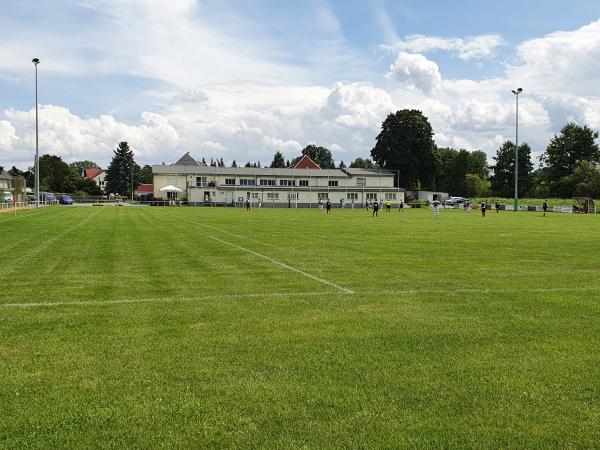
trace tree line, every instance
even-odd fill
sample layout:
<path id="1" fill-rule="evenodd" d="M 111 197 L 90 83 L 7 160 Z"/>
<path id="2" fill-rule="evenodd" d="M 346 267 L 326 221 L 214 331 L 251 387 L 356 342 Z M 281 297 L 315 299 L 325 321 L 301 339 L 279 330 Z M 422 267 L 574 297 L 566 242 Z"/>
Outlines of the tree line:
<path id="1" fill-rule="evenodd" d="M 106 171 L 105 186 L 104 193 L 95 181 L 84 176 L 85 169 L 98 168 L 98 164 L 90 160 L 78 161 L 67 164 L 60 156 L 45 154 L 39 158 L 40 182 L 40 192 L 44 191 L 73 194 L 79 196 L 94 196 L 106 193 L 118 193 L 122 195 L 130 195 L 132 187 L 136 188 L 140 184 L 153 183 L 152 168 L 149 164 L 141 167 L 134 161 L 133 153 L 126 142 L 121 142 L 116 149 L 111 163 Z M 14 166 L 7 172 L 12 176 L 21 176 L 25 179 L 27 187 L 34 187 L 34 172 L 33 168 L 23 172 Z"/>
<path id="2" fill-rule="evenodd" d="M 508 140 L 497 149 L 492 165 L 488 165 L 486 153 L 480 150 L 471 151 L 436 146 L 434 139 L 434 133 L 428 119 L 421 111 L 405 109 L 391 114 L 384 120 L 369 158 L 358 157 L 348 166 L 369 169 L 379 168 L 398 172 L 395 181 L 398 186 L 411 189 L 427 189 L 448 192 L 455 196 L 478 197 L 485 196 L 510 197 L 514 196 L 515 144 Z M 568 123 L 550 141 L 545 151 L 539 159 L 539 168 L 534 170 L 531 147 L 525 142 L 518 146 L 518 191 L 520 197 L 545 197 L 600 196 L 600 151 L 596 141 L 599 132 L 574 123 Z M 335 168 L 331 153 L 327 148 L 310 145 L 302 149 L 302 154 L 292 162 L 296 161 L 303 155 L 308 155 L 323 168 Z M 270 167 L 286 167 L 282 153 L 277 152 Z M 346 167 L 343 161 L 337 167 Z"/>
<path id="3" fill-rule="evenodd" d="M 506 140 L 497 150 L 492 165 L 488 166 L 486 155 L 482 150 L 471 151 L 436 146 L 434 139 L 434 133 L 427 117 L 417 110 L 404 109 L 390 114 L 384 120 L 369 158 L 358 157 L 349 164 L 349 168 L 382 169 L 396 171 L 395 184 L 410 189 L 426 189 L 448 192 L 453 195 L 471 197 L 491 196 L 512 197 L 514 193 L 515 143 Z M 524 142 L 518 148 L 519 197 L 560 197 L 585 196 L 600 197 L 600 151 L 596 141 L 599 132 L 574 123 L 568 123 L 550 141 L 545 151 L 539 159 L 540 167 L 534 171 L 530 146 Z M 67 164 L 58 156 L 45 154 L 40 159 L 40 190 L 71 193 L 78 195 L 100 195 L 102 191 L 94 181 L 83 177 L 83 170 L 99 166 L 94 161 L 79 161 Z M 128 195 L 140 184 L 153 182 L 151 165 L 139 166 L 127 142 L 121 142 L 117 147 L 106 173 L 104 192 Z M 336 167 L 331 150 L 311 143 L 302 149 L 301 154 L 292 160 L 286 160 L 281 152 L 276 152 L 271 163 L 264 167 L 279 168 L 291 167 L 306 154 L 323 169 L 345 168 L 346 164 L 341 160 Z M 14 176 L 24 176 L 28 187 L 32 187 L 34 175 L 32 169 L 23 172 L 13 166 L 9 173 Z M 211 159 L 209 164 L 203 157 L 202 162 L 213 167 L 226 167 L 223 158 Z M 245 167 L 262 167 L 259 162 L 245 162 Z M 230 167 L 238 167 L 238 163 L 234 160 Z"/>

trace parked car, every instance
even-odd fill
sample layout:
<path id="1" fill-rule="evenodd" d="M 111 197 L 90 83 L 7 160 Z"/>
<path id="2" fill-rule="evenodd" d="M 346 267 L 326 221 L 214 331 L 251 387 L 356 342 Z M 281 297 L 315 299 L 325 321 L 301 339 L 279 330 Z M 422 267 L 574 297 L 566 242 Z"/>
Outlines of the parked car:
<path id="1" fill-rule="evenodd" d="M 57 199 L 54 193 L 48 192 L 40 192 L 40 200 L 43 202 L 50 203 L 57 202 Z"/>
<path id="2" fill-rule="evenodd" d="M 445 200 L 445 204 L 448 205 L 459 205 L 470 199 L 468 199 L 463 197 L 454 197 L 452 196 Z"/>
<path id="3" fill-rule="evenodd" d="M 13 201 L 13 196 L 11 192 L 5 191 L 4 193 L 3 191 L 2 202 L 5 203 L 12 203 Z"/>
<path id="4" fill-rule="evenodd" d="M 71 205 L 74 203 L 72 197 L 71 197 L 68 195 L 62 195 L 60 196 L 59 197 L 59 203 L 63 205 Z"/>

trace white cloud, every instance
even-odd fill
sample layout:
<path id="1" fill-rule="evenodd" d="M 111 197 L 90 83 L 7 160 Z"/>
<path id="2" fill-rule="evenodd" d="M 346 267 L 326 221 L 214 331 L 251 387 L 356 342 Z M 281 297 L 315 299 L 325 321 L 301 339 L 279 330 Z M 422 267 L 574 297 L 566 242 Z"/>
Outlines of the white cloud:
<path id="1" fill-rule="evenodd" d="M 442 83 L 442 78 L 437 64 L 420 54 L 416 54 L 400 52 L 397 57 L 396 61 L 390 67 L 390 69 L 386 76 L 391 79 L 413 88 L 420 90 L 426 93 L 430 93 L 440 88 Z"/>
<path id="2" fill-rule="evenodd" d="M 391 52 L 406 51 L 414 53 L 425 53 L 439 51 L 446 51 L 456 55 L 461 59 L 465 60 L 487 58 L 492 57 L 496 48 L 505 44 L 504 40 L 499 34 L 490 34 L 475 36 L 464 38 L 447 38 L 436 36 L 429 36 L 417 34 L 408 36 L 403 40 L 399 40 L 390 45 L 382 45 L 381 49 Z"/>

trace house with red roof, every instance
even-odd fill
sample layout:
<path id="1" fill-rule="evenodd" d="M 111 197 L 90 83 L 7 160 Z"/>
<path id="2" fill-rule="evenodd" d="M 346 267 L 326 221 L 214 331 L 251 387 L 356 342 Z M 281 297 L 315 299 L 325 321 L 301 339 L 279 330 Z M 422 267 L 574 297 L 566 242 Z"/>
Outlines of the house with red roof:
<path id="1" fill-rule="evenodd" d="M 318 164 L 311 159 L 308 155 L 304 155 L 296 162 L 297 163 L 291 167 L 294 169 L 316 169 L 320 170 L 321 168 Z"/>
<path id="2" fill-rule="evenodd" d="M 84 177 L 93 180 L 103 191 L 105 186 L 105 181 L 106 171 L 100 168 L 89 168 L 84 170 Z"/>

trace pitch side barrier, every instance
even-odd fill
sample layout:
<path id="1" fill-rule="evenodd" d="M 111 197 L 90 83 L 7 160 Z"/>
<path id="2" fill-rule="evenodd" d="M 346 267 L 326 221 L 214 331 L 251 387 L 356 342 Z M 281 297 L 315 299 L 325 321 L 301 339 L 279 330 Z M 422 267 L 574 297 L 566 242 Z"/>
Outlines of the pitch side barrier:
<path id="1" fill-rule="evenodd" d="M 32 201 L 27 202 L 12 202 L 0 203 L 0 212 L 11 210 L 20 210 L 30 208 L 36 208 L 36 202 Z M 39 207 L 45 207 L 58 205 L 58 201 L 39 201 Z"/>

